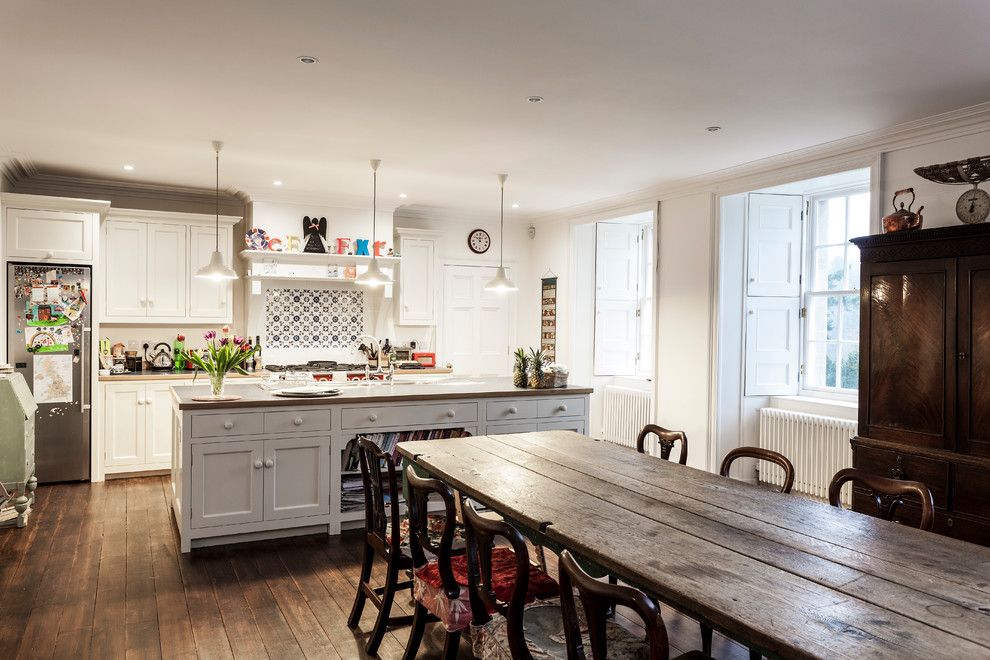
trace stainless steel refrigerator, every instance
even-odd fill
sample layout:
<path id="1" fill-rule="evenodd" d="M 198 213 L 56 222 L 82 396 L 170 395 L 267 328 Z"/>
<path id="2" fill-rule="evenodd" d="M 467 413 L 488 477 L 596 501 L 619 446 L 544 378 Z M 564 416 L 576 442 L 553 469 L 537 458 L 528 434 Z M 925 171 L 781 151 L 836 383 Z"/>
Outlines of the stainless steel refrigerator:
<path id="1" fill-rule="evenodd" d="M 37 404 L 35 439 L 36 476 L 41 483 L 86 480 L 90 478 L 91 414 L 90 410 L 92 365 L 91 334 L 91 267 L 78 265 L 8 264 L 8 360 L 25 379 L 31 389 Z"/>

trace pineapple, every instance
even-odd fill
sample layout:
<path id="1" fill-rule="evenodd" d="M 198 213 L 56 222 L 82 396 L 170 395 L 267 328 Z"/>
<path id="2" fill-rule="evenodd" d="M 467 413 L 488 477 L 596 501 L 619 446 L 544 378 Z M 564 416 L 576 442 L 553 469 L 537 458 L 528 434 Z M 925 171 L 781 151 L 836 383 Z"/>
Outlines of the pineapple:
<path id="1" fill-rule="evenodd" d="M 524 348 L 518 347 L 514 354 L 513 379 L 513 386 L 521 388 L 525 388 L 527 384 L 527 372 L 528 358 Z"/>
<path id="2" fill-rule="evenodd" d="M 543 387 L 543 368 L 546 362 L 546 357 L 544 352 L 540 349 L 531 348 L 528 358 L 529 363 L 528 378 L 528 384 L 530 388 L 538 389 Z"/>

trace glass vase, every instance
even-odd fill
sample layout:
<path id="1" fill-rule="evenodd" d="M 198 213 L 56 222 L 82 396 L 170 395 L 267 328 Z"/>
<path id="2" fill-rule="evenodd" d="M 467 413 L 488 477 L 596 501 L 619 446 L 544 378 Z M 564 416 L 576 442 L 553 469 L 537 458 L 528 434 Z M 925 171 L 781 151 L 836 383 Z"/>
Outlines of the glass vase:
<path id="1" fill-rule="evenodd" d="M 211 395 L 219 399 L 223 396 L 225 383 L 225 373 L 219 373 L 210 374 Z"/>

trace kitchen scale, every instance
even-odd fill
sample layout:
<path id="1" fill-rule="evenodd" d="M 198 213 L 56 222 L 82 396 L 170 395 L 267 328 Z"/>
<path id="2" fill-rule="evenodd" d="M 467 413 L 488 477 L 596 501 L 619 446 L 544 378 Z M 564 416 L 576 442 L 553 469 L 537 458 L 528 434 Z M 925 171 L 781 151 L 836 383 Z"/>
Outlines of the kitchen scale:
<path id="1" fill-rule="evenodd" d="M 956 215 L 963 223 L 970 224 L 983 223 L 990 215 L 990 193 L 977 187 L 980 183 L 990 180 L 990 155 L 916 168 L 914 172 L 923 178 L 938 183 L 953 185 L 972 185 L 972 189 L 965 192 L 958 199 L 956 205 Z"/>

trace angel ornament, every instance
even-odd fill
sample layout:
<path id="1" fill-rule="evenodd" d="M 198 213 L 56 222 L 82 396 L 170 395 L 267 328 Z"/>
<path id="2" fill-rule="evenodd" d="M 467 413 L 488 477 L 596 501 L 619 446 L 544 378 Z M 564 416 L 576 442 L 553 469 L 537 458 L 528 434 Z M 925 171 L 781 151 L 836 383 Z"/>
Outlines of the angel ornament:
<path id="1" fill-rule="evenodd" d="M 327 229 L 327 221 L 325 217 L 318 218 L 306 216 L 303 220 L 303 233 L 305 244 L 303 251 L 307 253 L 327 253 L 326 241 Z"/>

